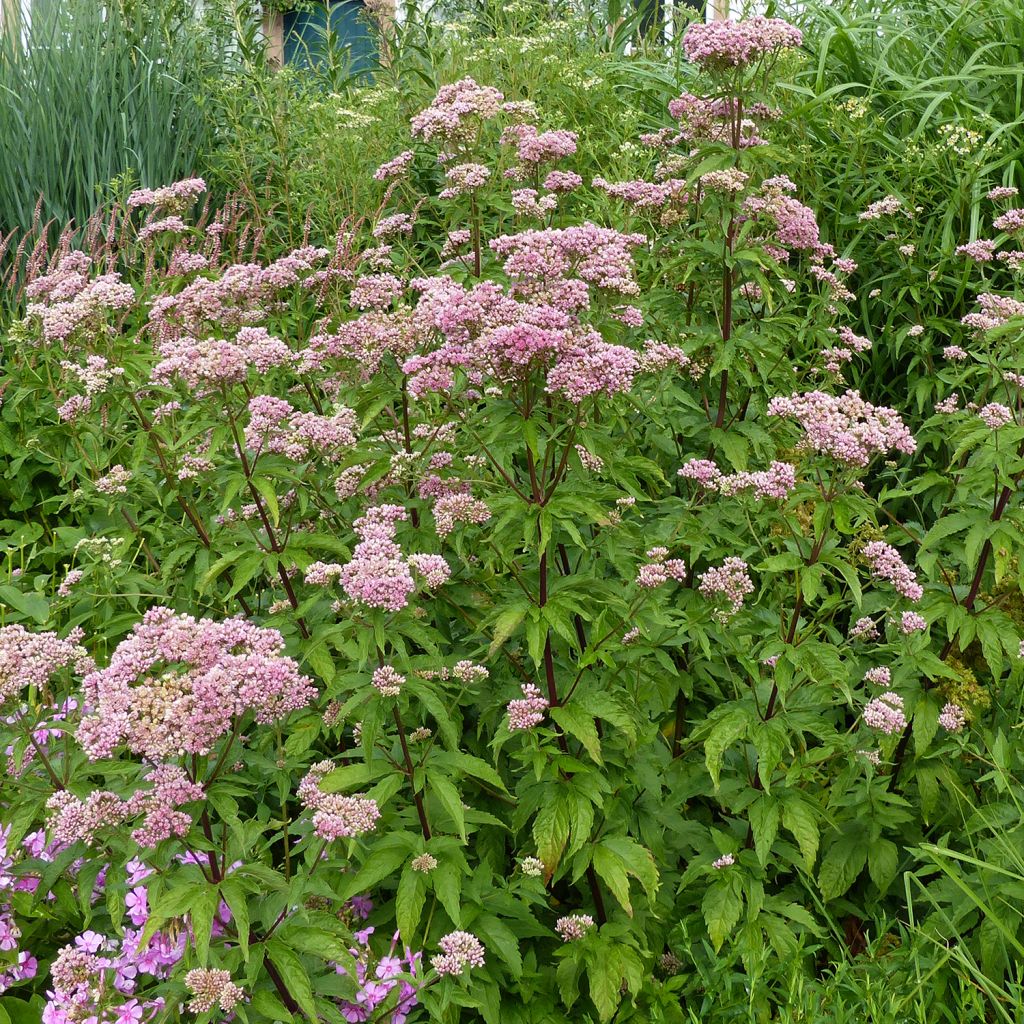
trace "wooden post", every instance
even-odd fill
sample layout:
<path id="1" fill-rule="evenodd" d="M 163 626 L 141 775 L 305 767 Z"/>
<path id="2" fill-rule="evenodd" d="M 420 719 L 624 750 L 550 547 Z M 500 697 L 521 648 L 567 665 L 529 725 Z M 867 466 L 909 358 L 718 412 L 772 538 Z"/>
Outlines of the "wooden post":
<path id="1" fill-rule="evenodd" d="M 730 0 L 708 0 L 709 20 L 727 20 L 730 15 Z"/>
<path id="2" fill-rule="evenodd" d="M 268 64 L 274 68 L 280 68 L 284 66 L 284 20 L 283 13 L 278 10 L 269 10 L 264 13 L 263 26 L 264 36 L 266 44 L 266 56 Z"/>

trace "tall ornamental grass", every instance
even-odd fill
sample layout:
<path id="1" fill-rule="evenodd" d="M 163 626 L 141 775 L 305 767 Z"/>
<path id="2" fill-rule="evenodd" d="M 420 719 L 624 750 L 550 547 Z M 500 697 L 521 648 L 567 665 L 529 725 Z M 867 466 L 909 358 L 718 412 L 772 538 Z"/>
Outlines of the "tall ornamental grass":
<path id="1" fill-rule="evenodd" d="M 60 3 L 35 5 L 34 14 L 0 32 L 0 230 L 29 229 L 35 220 L 83 223 L 93 211 L 113 179 L 128 174 L 146 186 L 188 176 L 208 142 L 210 130 L 203 103 L 203 82 L 215 63 L 216 43 L 203 22 L 194 17 L 191 4 L 136 2 L 95 3 L 90 0 L 71 0 Z"/>

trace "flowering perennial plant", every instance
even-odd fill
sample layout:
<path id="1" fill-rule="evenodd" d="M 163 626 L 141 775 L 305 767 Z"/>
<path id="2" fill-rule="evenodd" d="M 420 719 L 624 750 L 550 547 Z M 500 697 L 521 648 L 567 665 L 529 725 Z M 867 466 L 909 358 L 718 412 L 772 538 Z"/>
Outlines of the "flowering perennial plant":
<path id="1" fill-rule="evenodd" d="M 768 947 L 787 963 L 812 944 L 835 959 L 849 952 L 824 916 L 900 909 L 900 866 L 950 819 L 939 788 L 979 786 L 982 758 L 966 756 L 1022 673 L 1018 525 L 1024 371 L 1015 352 L 1024 303 L 1008 280 L 1018 253 L 982 237 L 948 246 L 959 275 L 980 274 L 976 308 L 942 331 L 924 311 L 879 332 L 856 293 L 866 270 L 836 225 L 819 219 L 796 180 L 776 74 L 798 61 L 802 33 L 776 18 L 690 25 L 682 42 L 692 73 L 655 130 L 594 161 L 600 139 L 543 116 L 546 99 L 466 77 L 443 85 L 365 182 L 375 198 L 330 241 L 263 255 L 228 214 L 191 213 L 205 186 L 195 179 L 130 195 L 116 260 L 65 249 L 28 274 L 2 415 L 61 482 L 3 552 L 0 694 L 6 773 L 0 876 L 0 987 L 51 1024 L 122 1024 L 231 1014 L 244 1021 L 527 1021 L 540 1001 L 552 1020 L 679 1020 L 688 957 L 709 945 L 742 975 Z M 911 201 L 887 195 L 847 220 L 902 268 L 923 247 Z M 935 390 L 893 409 L 867 369 L 897 338 L 928 361 Z M 1014 231 L 1013 211 L 992 210 L 995 231 Z M 984 203 L 1014 198 L 1002 185 Z"/>

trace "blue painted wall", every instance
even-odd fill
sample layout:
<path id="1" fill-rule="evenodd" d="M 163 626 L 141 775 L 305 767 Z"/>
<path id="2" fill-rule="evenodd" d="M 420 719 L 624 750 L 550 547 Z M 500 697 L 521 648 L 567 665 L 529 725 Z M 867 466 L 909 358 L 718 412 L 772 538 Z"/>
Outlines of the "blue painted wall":
<path id="1" fill-rule="evenodd" d="M 331 30 L 336 34 L 336 46 L 347 50 L 353 73 L 367 72 L 373 65 L 377 56 L 376 46 L 365 19 L 361 14 L 364 7 L 362 0 L 332 0 L 309 11 L 286 11 L 283 20 L 285 64 L 302 67 L 319 64 L 323 59 L 325 31 L 329 22 Z"/>

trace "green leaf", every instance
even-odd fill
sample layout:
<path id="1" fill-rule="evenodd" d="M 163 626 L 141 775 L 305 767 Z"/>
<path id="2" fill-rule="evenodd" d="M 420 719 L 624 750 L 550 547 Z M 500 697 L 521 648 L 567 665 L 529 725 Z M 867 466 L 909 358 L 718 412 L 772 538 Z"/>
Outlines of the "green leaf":
<path id="1" fill-rule="evenodd" d="M 553 874 L 557 867 L 569 837 L 570 821 L 566 806 L 556 791 L 549 791 L 549 796 L 538 812 L 533 824 L 532 832 L 537 851 L 537 856 L 545 864 L 547 879 Z"/>
<path id="2" fill-rule="evenodd" d="M 516 631 L 526 615 L 528 605 L 520 605 L 507 609 L 500 614 L 493 625 L 493 636 L 488 650 L 489 656 L 493 657 L 497 651 Z"/>
<path id="3" fill-rule="evenodd" d="M 871 843 L 868 856 L 868 874 L 883 895 L 895 877 L 898 869 L 898 850 L 895 844 L 889 840 L 882 838 L 878 838 Z"/>
<path id="4" fill-rule="evenodd" d="M 605 882 L 609 890 L 622 907 L 628 916 L 633 917 L 633 910 L 629 895 L 629 883 L 625 866 L 621 858 L 616 853 L 604 846 L 596 846 L 593 851 L 592 863 L 595 871 L 601 880 Z"/>
<path id="5" fill-rule="evenodd" d="M 208 959 L 213 919 L 220 902 L 220 893 L 218 888 L 208 884 L 195 896 L 195 900 L 190 908 L 190 918 L 192 926 L 194 947 L 200 966 L 206 966 Z"/>
<path id="6" fill-rule="evenodd" d="M 719 786 L 721 768 L 726 750 L 746 733 L 748 724 L 748 715 L 745 709 L 737 707 L 729 710 L 718 719 L 704 743 L 706 766 L 716 791 Z"/>
<path id="7" fill-rule="evenodd" d="M 852 885 L 865 865 L 868 853 L 868 845 L 862 836 L 843 833 L 833 842 L 824 857 L 820 868 L 818 882 L 823 898 L 829 900 L 843 895 Z"/>
<path id="8" fill-rule="evenodd" d="M 39 624 L 45 624 L 49 617 L 49 604 L 47 600 L 42 594 L 32 592 L 26 593 L 11 584 L 0 585 L 0 601 L 8 605 L 22 615 L 32 619 Z"/>
<path id="9" fill-rule="evenodd" d="M 451 818 L 463 842 L 467 840 L 464 810 L 461 795 L 455 785 L 446 777 L 436 772 L 428 772 L 428 779 L 431 790 L 438 799 Z"/>
<path id="10" fill-rule="evenodd" d="M 396 922 L 404 944 L 412 947 L 415 933 L 421 919 L 427 891 L 427 881 L 424 873 L 415 870 L 408 864 L 403 872 L 397 889 L 395 906 Z"/>
<path id="11" fill-rule="evenodd" d="M 817 854 L 820 834 L 816 814 L 810 805 L 797 796 L 784 801 L 782 809 L 782 824 L 795 838 L 802 854 L 808 871 L 812 871 Z"/>
<path id="12" fill-rule="evenodd" d="M 598 764 L 603 764 L 601 753 L 601 746 L 593 717 L 576 704 L 553 707 L 550 712 L 551 718 L 562 727 L 565 732 L 579 741 L 593 760 Z"/>
<path id="13" fill-rule="evenodd" d="M 279 938 L 273 936 L 265 941 L 267 954 L 280 975 L 284 985 L 310 1021 L 318 1021 L 317 1010 L 308 973 L 296 953 Z"/>
<path id="14" fill-rule="evenodd" d="M 495 950 L 509 968 L 512 975 L 517 980 L 521 977 L 523 968 L 522 958 L 516 936 L 505 923 L 493 915 L 486 914 L 475 918 L 472 923 L 473 930 L 478 934 L 486 948 Z"/>
<path id="15" fill-rule="evenodd" d="M 755 851 L 762 866 L 766 866 L 770 858 L 772 845 L 776 838 L 779 830 L 780 812 L 778 802 L 768 794 L 764 794 L 751 805 L 749 812 L 749 819 L 755 844 Z"/>
<path id="16" fill-rule="evenodd" d="M 770 792 L 771 778 L 782 757 L 787 745 L 787 739 L 785 727 L 776 717 L 766 722 L 756 721 L 751 727 L 750 738 L 758 754 L 757 768 L 759 780 L 766 793 Z"/>
<path id="17" fill-rule="evenodd" d="M 232 921 L 244 960 L 248 963 L 249 953 L 250 918 L 248 907 L 248 895 L 241 883 L 240 879 L 228 875 L 221 884 L 221 894 L 227 904 L 232 916 Z"/>
<path id="18" fill-rule="evenodd" d="M 709 886 L 702 901 L 702 912 L 714 949 L 718 951 L 739 920 L 742 909 L 742 897 L 737 878 L 730 872 L 723 877 L 716 878 Z"/>

